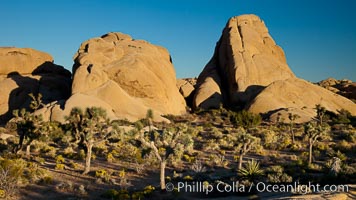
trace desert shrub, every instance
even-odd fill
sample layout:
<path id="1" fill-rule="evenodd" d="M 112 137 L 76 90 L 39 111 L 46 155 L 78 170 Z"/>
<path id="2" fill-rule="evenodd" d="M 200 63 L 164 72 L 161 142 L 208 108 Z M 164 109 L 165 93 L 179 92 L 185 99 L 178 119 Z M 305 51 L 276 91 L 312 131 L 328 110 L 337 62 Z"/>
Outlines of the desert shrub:
<path id="1" fill-rule="evenodd" d="M 23 175 L 24 170 L 26 166 L 26 162 L 24 160 L 20 159 L 11 160 L 9 159 L 1 159 L 0 162 L 0 190 L 3 191 L 2 197 L 10 197 L 17 192 L 18 184 Z"/>
<path id="2" fill-rule="evenodd" d="M 350 143 L 345 140 L 340 140 L 342 141 L 335 143 L 337 144 L 333 146 L 333 149 L 336 150 L 340 150 L 342 152 L 349 152 L 353 150 L 354 148 L 355 150 L 356 145 L 352 143 Z"/>
<path id="3" fill-rule="evenodd" d="M 33 160 L 42 165 L 45 163 L 45 159 L 39 156 L 35 156 L 34 158 L 33 156 Z"/>
<path id="4" fill-rule="evenodd" d="M 67 181 L 65 182 L 60 182 L 60 183 L 56 185 L 56 189 L 62 191 L 73 192 L 74 190 L 74 186 L 72 182 L 71 181 Z"/>
<path id="5" fill-rule="evenodd" d="M 216 127 L 212 127 L 211 132 L 211 137 L 217 139 L 223 138 L 224 134 L 217 128 Z"/>
<path id="6" fill-rule="evenodd" d="M 339 112 L 337 116 L 333 118 L 332 117 L 332 122 L 336 124 L 350 124 L 351 122 L 352 116 L 350 112 L 344 109 L 342 109 L 337 112 Z"/>
<path id="7" fill-rule="evenodd" d="M 32 183 L 35 183 L 39 181 L 44 177 L 49 176 L 49 171 L 46 169 L 41 168 L 38 164 L 33 162 L 29 162 L 26 167 L 24 171 L 24 176 L 26 179 Z"/>
<path id="8" fill-rule="evenodd" d="M 267 149 L 276 150 L 277 150 L 278 147 L 280 142 L 278 135 L 273 130 L 269 130 L 265 132 L 264 133 L 262 136 L 262 140 L 264 145 Z"/>
<path id="9" fill-rule="evenodd" d="M 146 195 L 150 195 L 155 189 L 155 187 L 151 185 L 149 185 L 144 188 L 143 193 Z"/>
<path id="10" fill-rule="evenodd" d="M 118 175 L 120 179 L 118 185 L 119 185 L 121 189 L 126 190 L 131 184 L 128 180 L 126 171 L 124 170 L 126 169 L 121 169 L 123 170 L 120 170 Z"/>
<path id="11" fill-rule="evenodd" d="M 234 144 L 232 141 L 233 140 L 230 140 L 228 136 L 224 136 L 224 137 L 218 140 L 218 142 L 221 148 L 227 150 L 233 150 Z"/>
<path id="12" fill-rule="evenodd" d="M 103 177 L 107 176 L 107 174 L 108 174 L 106 170 L 102 169 L 98 170 L 95 172 L 95 177 L 98 178 L 105 178 Z"/>
<path id="13" fill-rule="evenodd" d="M 67 132 L 63 134 L 59 142 L 61 145 L 65 146 L 69 146 L 71 145 L 74 138 L 73 137 L 71 132 L 69 131 L 67 131 Z"/>
<path id="14" fill-rule="evenodd" d="M 184 134 L 181 139 L 181 142 L 185 148 L 184 147 L 184 151 L 188 152 L 189 153 L 193 152 L 194 146 L 194 141 L 192 137 L 192 135 L 188 134 Z"/>
<path id="15" fill-rule="evenodd" d="M 113 156 L 118 158 L 121 160 L 128 161 L 132 161 L 138 154 L 142 154 L 141 153 L 140 149 L 139 149 L 135 146 L 128 142 L 126 144 L 126 142 L 124 143 L 119 143 L 116 148 L 112 151 L 110 152 L 114 155 Z"/>
<path id="16" fill-rule="evenodd" d="M 53 177 L 51 176 L 46 176 L 42 177 L 42 178 L 39 183 L 42 184 L 46 185 L 54 183 L 53 182 Z"/>
<path id="17" fill-rule="evenodd" d="M 205 145 L 203 147 L 204 151 L 212 151 L 219 150 L 220 148 L 220 147 L 218 143 L 215 139 L 209 139 Z"/>
<path id="18" fill-rule="evenodd" d="M 330 159 L 331 158 L 336 157 L 340 159 L 341 161 L 345 161 L 347 158 L 347 156 L 345 154 L 338 150 L 336 151 L 331 148 L 329 150 L 328 148 L 327 155 Z"/>
<path id="19" fill-rule="evenodd" d="M 108 153 L 106 156 L 106 160 L 111 163 L 115 161 L 115 158 L 112 153 Z"/>
<path id="20" fill-rule="evenodd" d="M 95 177 L 105 182 L 106 183 L 110 183 L 111 181 L 112 172 L 110 171 L 108 171 L 104 169 L 99 169 L 101 170 L 96 170 L 95 173 Z"/>
<path id="21" fill-rule="evenodd" d="M 192 177 L 189 175 L 186 176 L 185 177 L 184 175 L 183 180 L 188 181 L 193 181 L 193 177 Z"/>
<path id="22" fill-rule="evenodd" d="M 268 182 L 273 183 L 288 183 L 292 182 L 292 177 L 285 173 L 284 172 L 284 168 L 282 166 L 276 165 L 277 166 L 272 166 L 266 171 L 267 175 L 267 178 Z"/>
<path id="23" fill-rule="evenodd" d="M 262 119 L 260 115 L 251 113 L 245 110 L 244 110 L 240 112 L 232 112 L 230 116 L 230 122 L 236 126 L 241 126 L 245 128 L 246 129 L 258 126 L 261 123 Z"/>
<path id="24" fill-rule="evenodd" d="M 134 192 L 133 194 L 132 192 L 131 199 L 134 200 L 139 200 L 144 199 L 144 193 L 142 192 Z"/>
<path id="25" fill-rule="evenodd" d="M 86 155 L 84 149 L 80 149 L 79 152 L 77 152 L 76 156 L 75 156 L 77 160 L 85 160 Z"/>
<path id="26" fill-rule="evenodd" d="M 279 138 L 280 142 L 278 144 L 278 150 L 282 150 L 287 148 L 288 147 L 292 145 L 292 141 L 289 135 L 285 134 L 281 134 Z"/>
<path id="27" fill-rule="evenodd" d="M 108 153 L 108 148 L 105 142 L 100 142 L 100 143 L 95 145 L 92 150 L 94 151 L 92 152 L 99 156 L 103 156 Z"/>
<path id="28" fill-rule="evenodd" d="M 40 151 L 41 155 L 46 156 L 53 158 L 56 156 L 56 151 L 57 151 L 55 147 L 47 145 L 46 143 L 41 149 Z"/>
<path id="29" fill-rule="evenodd" d="M 193 156 L 189 156 L 188 154 L 184 154 L 183 156 L 183 160 L 187 161 L 188 163 L 192 163 L 195 159 L 195 157 Z"/>
<path id="30" fill-rule="evenodd" d="M 209 156 L 209 162 L 210 166 L 214 166 L 225 167 L 229 164 L 229 162 L 225 157 L 224 155 L 218 154 L 220 155 L 212 154 L 210 155 Z"/>
<path id="31" fill-rule="evenodd" d="M 343 175 L 356 177 L 356 163 L 352 164 L 354 165 L 349 165 L 345 164 L 341 166 L 341 172 Z"/>
<path id="32" fill-rule="evenodd" d="M 65 165 L 63 164 L 58 163 L 55 165 L 55 169 L 58 170 L 64 170 L 65 169 Z"/>
<path id="33" fill-rule="evenodd" d="M 76 154 L 73 148 L 74 147 L 69 146 L 71 147 L 66 147 L 63 151 L 63 153 L 64 157 L 72 159 L 75 158 Z"/>
<path id="34" fill-rule="evenodd" d="M 145 153 L 143 159 L 147 166 L 150 167 L 157 167 L 159 163 L 158 159 L 155 156 L 153 151 L 147 151 L 149 152 Z"/>
<path id="35" fill-rule="evenodd" d="M 202 131 L 202 127 L 201 126 L 193 127 L 189 126 L 187 130 L 187 134 L 191 136 L 191 137 L 195 137 L 200 133 L 198 132 Z"/>
<path id="36" fill-rule="evenodd" d="M 191 164 L 190 168 L 194 173 L 202 173 L 206 172 L 206 168 L 201 161 L 202 160 L 196 159 L 194 163 L 192 163 L 192 166 Z"/>
<path id="37" fill-rule="evenodd" d="M 74 169 L 79 169 L 79 164 L 73 161 L 70 161 L 69 164 L 70 167 Z"/>
<path id="38" fill-rule="evenodd" d="M 63 164 L 65 161 L 64 157 L 61 155 L 57 155 L 55 159 L 55 162 L 58 164 Z"/>

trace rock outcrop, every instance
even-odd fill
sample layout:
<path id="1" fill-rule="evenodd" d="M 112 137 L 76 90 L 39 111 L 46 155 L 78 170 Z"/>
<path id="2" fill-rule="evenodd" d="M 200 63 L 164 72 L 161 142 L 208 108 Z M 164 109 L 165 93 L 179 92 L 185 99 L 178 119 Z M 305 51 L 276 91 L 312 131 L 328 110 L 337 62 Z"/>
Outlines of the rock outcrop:
<path id="1" fill-rule="evenodd" d="M 27 108 L 31 100 L 28 95 L 31 93 L 36 94 L 41 93 L 43 97 L 43 103 L 48 103 L 69 98 L 71 91 L 71 73 L 62 67 L 53 63 L 53 59 L 49 54 L 28 48 L 1 47 L 0 50 L 0 123 L 4 123 L 12 117 L 12 112 L 14 109 Z"/>
<path id="2" fill-rule="evenodd" d="M 297 78 L 292 78 L 286 80 L 276 81 L 269 85 L 257 95 L 248 108 L 249 111 L 255 113 L 268 113 L 272 121 L 276 120 L 279 112 L 280 117 L 288 121 L 288 113 L 298 114 L 300 117 L 296 122 L 301 122 L 310 121 L 316 114 L 315 105 L 319 104 L 324 107 L 329 111 L 336 113 L 341 109 L 345 109 L 349 111 L 354 115 L 356 115 L 356 104 L 349 100 L 328 90 L 301 79 Z"/>
<path id="3" fill-rule="evenodd" d="M 244 15 L 231 18 L 224 29 L 221 37 L 216 46 L 214 54 L 212 58 L 199 76 L 193 106 L 202 108 L 219 107 L 222 103 L 231 105 L 244 104 L 247 102 L 258 92 L 264 87 L 277 80 L 283 80 L 294 77 L 294 75 L 287 65 L 285 56 L 283 50 L 277 45 L 269 34 L 264 22 L 258 17 L 254 15 Z"/>
<path id="4" fill-rule="evenodd" d="M 182 95 L 185 98 L 189 97 L 193 92 L 195 88 L 194 88 L 196 84 L 196 78 L 185 78 L 183 79 L 177 79 L 177 86 L 179 89 L 179 91 Z"/>
<path id="5" fill-rule="evenodd" d="M 317 85 L 318 85 L 327 89 L 333 92 L 343 96 L 353 101 L 354 102 L 356 102 L 356 82 L 351 82 L 353 81 L 345 79 L 341 80 L 337 80 L 333 78 L 328 78 L 317 83 Z"/>
<path id="6" fill-rule="evenodd" d="M 221 37 L 216 46 L 214 54 L 212 58 L 199 76 L 193 100 L 193 108 L 199 107 L 204 109 L 217 108 L 222 104 L 226 106 L 247 109 L 252 112 L 266 114 L 273 120 L 279 113 L 284 119 L 288 119 L 288 113 L 295 113 L 301 116 L 299 122 L 309 121 L 315 114 L 315 105 L 320 104 L 330 111 L 335 112 L 342 109 L 348 110 L 354 115 L 356 115 L 356 104 L 349 100 L 341 96 L 301 79 L 296 78 L 292 71 L 288 67 L 283 50 L 276 44 L 269 34 L 268 30 L 262 20 L 258 17 L 254 15 L 244 15 L 231 18 L 224 29 Z"/>
<path id="7" fill-rule="evenodd" d="M 62 115 L 67 115 L 73 107 L 99 106 L 105 108 L 114 119 L 114 117 L 134 121 L 145 117 L 148 109 L 152 109 L 155 115 L 153 120 L 160 121 L 165 120 L 161 115 L 169 114 L 178 115 L 186 111 L 186 105 L 184 99 L 179 92 L 176 83 L 175 72 L 168 51 L 162 47 L 157 46 L 141 40 L 134 40 L 128 35 L 120 33 L 109 33 L 99 38 L 94 38 L 82 43 L 74 58 L 73 74 L 72 95 L 65 104 L 65 109 Z"/>

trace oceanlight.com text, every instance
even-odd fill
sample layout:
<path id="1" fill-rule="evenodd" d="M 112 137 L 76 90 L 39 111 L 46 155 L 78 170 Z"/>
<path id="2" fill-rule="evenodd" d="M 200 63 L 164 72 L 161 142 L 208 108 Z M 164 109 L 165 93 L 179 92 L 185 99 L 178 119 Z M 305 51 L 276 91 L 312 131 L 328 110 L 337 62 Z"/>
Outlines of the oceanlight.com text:
<path id="1" fill-rule="evenodd" d="M 336 185 L 332 184 L 322 185 L 315 183 L 308 182 L 308 184 L 300 184 L 299 182 L 295 182 L 288 184 L 272 184 L 261 182 L 256 183 L 247 185 L 242 184 L 238 181 L 230 183 L 220 182 L 210 184 L 207 182 L 194 181 L 196 182 L 179 182 L 175 185 L 170 182 L 166 184 L 166 190 L 171 191 L 176 190 L 177 192 L 200 193 L 204 193 L 207 195 L 212 192 L 242 193 L 249 192 L 253 190 L 258 192 L 277 193 L 283 192 L 283 193 L 287 192 L 303 194 L 312 193 L 317 193 L 332 192 L 330 193 L 339 192 L 349 192 L 349 185 Z"/>

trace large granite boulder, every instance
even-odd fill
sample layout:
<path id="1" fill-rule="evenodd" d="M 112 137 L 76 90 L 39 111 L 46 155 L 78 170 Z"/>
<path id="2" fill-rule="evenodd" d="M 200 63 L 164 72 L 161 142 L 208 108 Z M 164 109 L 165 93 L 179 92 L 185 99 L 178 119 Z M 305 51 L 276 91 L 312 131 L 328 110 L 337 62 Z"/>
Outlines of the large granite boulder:
<path id="1" fill-rule="evenodd" d="M 285 56 L 283 50 L 277 45 L 269 34 L 267 28 L 262 20 L 258 17 L 254 15 L 244 15 L 231 18 L 224 29 L 221 37 L 216 46 L 214 55 L 199 76 L 193 106 L 204 108 L 218 107 L 222 104 L 233 105 L 243 105 L 250 100 L 264 87 L 277 80 L 283 80 L 294 77 L 294 75 L 287 65 Z"/>
<path id="2" fill-rule="evenodd" d="M 145 117 L 148 109 L 152 109 L 155 115 L 153 120 L 160 121 L 165 120 L 161 115 L 171 114 L 176 115 L 183 114 L 186 110 L 185 100 L 180 94 L 176 84 L 176 80 L 175 71 L 169 53 L 165 48 L 151 44 L 142 40 L 134 40 L 128 35 L 120 33 L 109 33 L 101 37 L 91 39 L 82 43 L 78 51 L 74 57 L 72 95 L 66 103 L 64 111 L 61 115 L 67 115 L 73 107 L 86 107 L 89 105 L 94 105 L 106 108 L 109 113 L 117 118 L 134 121 Z M 59 114 L 57 118 L 61 118 Z"/>
<path id="3" fill-rule="evenodd" d="M 289 68 L 283 51 L 273 40 L 269 34 L 264 22 L 258 17 L 254 15 L 244 15 L 231 18 L 224 29 L 221 37 L 216 46 L 214 55 L 199 76 L 195 91 L 193 102 L 193 108 L 199 107 L 204 109 L 217 108 L 222 104 L 229 107 L 247 109 L 252 112 L 265 114 L 273 120 L 282 115 L 283 119 L 288 119 L 288 113 L 294 113 L 300 115 L 299 122 L 303 122 L 311 120 L 316 114 L 315 109 L 316 104 L 320 104 L 328 110 L 336 113 L 342 109 L 346 109 L 356 116 L 356 104 L 348 99 L 301 79 L 297 78 Z M 348 83 L 347 87 L 350 94 L 352 90 L 352 83 Z M 336 81 L 329 81 L 332 85 Z"/>
<path id="4" fill-rule="evenodd" d="M 31 99 L 28 95 L 31 93 L 36 94 L 41 93 L 43 97 L 43 103 L 47 104 L 48 103 L 69 98 L 71 91 L 71 73 L 62 67 L 53 63 L 53 59 L 49 54 L 28 48 L 1 47 L 0 50 L 0 123 L 6 123 L 12 116 L 12 111 L 15 109 L 28 108 Z"/>

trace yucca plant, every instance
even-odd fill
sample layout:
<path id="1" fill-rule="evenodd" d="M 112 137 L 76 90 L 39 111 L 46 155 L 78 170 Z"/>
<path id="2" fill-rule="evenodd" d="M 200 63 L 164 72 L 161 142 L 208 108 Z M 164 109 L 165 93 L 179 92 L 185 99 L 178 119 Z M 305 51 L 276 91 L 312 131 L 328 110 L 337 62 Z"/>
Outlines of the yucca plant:
<path id="1" fill-rule="evenodd" d="M 260 177 L 263 175 L 263 171 L 260 167 L 259 162 L 258 162 L 253 159 L 251 160 L 249 160 L 244 167 L 238 170 L 238 175 L 252 182 L 256 181 Z"/>

